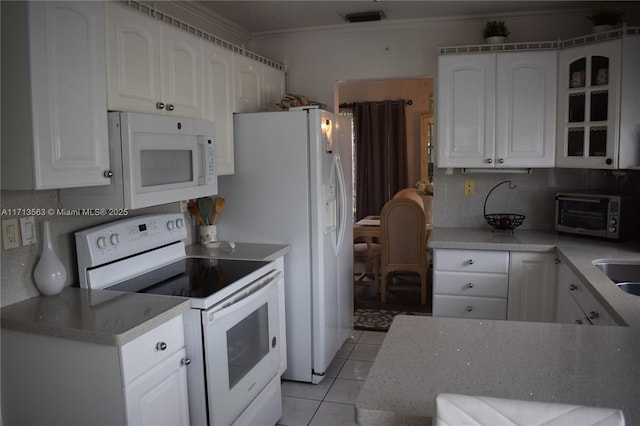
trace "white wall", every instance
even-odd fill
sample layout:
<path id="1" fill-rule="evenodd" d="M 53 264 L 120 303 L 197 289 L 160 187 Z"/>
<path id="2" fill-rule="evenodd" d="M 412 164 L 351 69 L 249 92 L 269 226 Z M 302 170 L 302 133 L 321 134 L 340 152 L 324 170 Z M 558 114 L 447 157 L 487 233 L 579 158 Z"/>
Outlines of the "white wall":
<path id="1" fill-rule="evenodd" d="M 287 91 L 303 94 L 328 105 L 333 105 L 333 83 L 337 80 L 345 80 L 413 77 L 435 75 L 437 67 L 437 47 L 485 43 L 480 34 L 486 18 L 418 21 L 401 24 L 380 23 L 345 26 L 315 31 L 282 33 L 263 36 L 253 42 L 254 51 L 287 65 Z M 523 17 L 503 17 L 511 30 L 508 42 L 552 40 L 582 35 L 591 32 L 590 22 L 585 18 L 588 10 L 559 15 L 540 14 Z"/>
<path id="2" fill-rule="evenodd" d="M 253 41 L 253 50 L 287 66 L 287 91 L 305 96 L 328 105 L 333 105 L 335 80 L 359 80 L 435 76 L 437 68 L 437 47 L 476 44 L 482 44 L 481 29 L 486 20 L 499 17 L 488 17 L 408 22 L 402 25 L 385 23 L 368 24 L 311 31 L 264 35 Z M 515 209 L 528 216 L 522 228 L 541 229 L 554 229 L 554 193 L 559 190 L 625 186 L 639 192 L 640 172 L 631 172 L 628 179 L 611 177 L 610 173 L 596 171 L 537 169 L 532 175 L 475 175 L 476 196 L 464 197 L 461 184 L 468 175 L 461 175 L 459 169 L 448 175 L 443 169 L 435 169 L 434 222 L 435 226 L 457 226 L 484 227 L 483 208 L 484 198 L 491 187 L 502 180 L 512 178 L 519 186 L 518 190 L 495 193 L 494 207 L 510 211 Z M 585 9 L 555 14 L 542 13 L 525 16 L 503 16 L 511 32 L 507 42 L 543 41 L 576 37 L 591 33 L 591 23 L 586 17 L 591 10 L 587 3 L 576 2 L 577 6 Z M 640 25 L 640 9 L 637 3 L 628 2 L 630 9 L 626 10 L 625 19 L 628 25 Z"/>

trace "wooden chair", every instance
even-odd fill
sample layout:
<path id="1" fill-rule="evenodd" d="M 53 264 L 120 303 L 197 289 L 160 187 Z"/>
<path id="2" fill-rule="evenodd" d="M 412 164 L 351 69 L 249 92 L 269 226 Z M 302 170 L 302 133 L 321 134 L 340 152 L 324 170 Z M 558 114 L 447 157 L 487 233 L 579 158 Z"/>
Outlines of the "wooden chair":
<path id="1" fill-rule="evenodd" d="M 380 244 L 373 242 L 373 238 L 367 237 L 368 238 L 363 237 L 354 241 L 354 283 L 367 283 L 367 281 L 363 281 L 365 277 L 370 277 L 377 293 L 380 291 L 379 277 L 380 269 L 380 258 L 382 249 Z M 364 262 L 365 268 L 364 272 L 355 272 L 355 266 L 357 262 Z"/>
<path id="2" fill-rule="evenodd" d="M 418 203 L 424 211 L 424 203 L 422 197 L 418 193 L 416 188 L 405 188 L 398 191 L 393 197 L 393 199 L 402 198 L 408 198 Z"/>
<path id="3" fill-rule="evenodd" d="M 407 286 L 397 286 L 389 283 L 389 279 L 397 273 L 414 273 L 419 275 L 421 287 L 421 304 L 426 304 L 427 296 L 428 269 L 430 264 L 427 253 L 426 240 L 425 215 L 422 207 L 418 202 L 406 197 L 399 197 L 393 199 L 385 204 L 381 213 L 381 242 L 382 246 L 381 263 L 381 297 L 382 303 L 386 303 L 386 293 L 388 289 L 407 290 Z"/>

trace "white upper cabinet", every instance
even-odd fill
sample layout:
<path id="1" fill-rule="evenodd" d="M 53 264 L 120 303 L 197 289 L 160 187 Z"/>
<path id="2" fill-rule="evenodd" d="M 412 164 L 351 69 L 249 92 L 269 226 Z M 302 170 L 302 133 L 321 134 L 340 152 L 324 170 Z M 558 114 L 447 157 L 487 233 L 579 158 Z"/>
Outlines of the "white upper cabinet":
<path id="1" fill-rule="evenodd" d="M 108 106 L 110 110 L 172 115 L 204 119 L 202 90 L 200 40 L 195 36 L 123 5 L 107 3 Z"/>
<path id="2" fill-rule="evenodd" d="M 263 105 L 264 109 L 268 109 L 274 105 L 281 103 L 282 99 L 285 94 L 285 75 L 283 71 L 265 64 L 262 64 L 263 78 Z"/>
<path id="3" fill-rule="evenodd" d="M 111 183 L 104 175 L 109 166 L 104 38 L 104 2 L 2 2 L 2 189 L 44 189 L 100 185 Z"/>
<path id="4" fill-rule="evenodd" d="M 440 56 L 438 60 L 438 89 L 437 126 L 438 142 L 437 147 L 439 167 L 492 166 L 486 161 L 494 157 L 495 88 L 495 54 L 470 54 L 468 55 L 452 55 Z"/>
<path id="5" fill-rule="evenodd" d="M 438 65 L 438 167 L 553 167 L 554 160 L 557 54 L 555 50 L 524 52 L 440 55 Z"/>
<path id="6" fill-rule="evenodd" d="M 517 167 L 553 167 L 555 162 L 556 104 L 556 93 L 557 51 L 543 51 L 539 52 L 497 54 L 496 145 L 496 166 Z"/>
<path id="7" fill-rule="evenodd" d="M 559 105 L 556 165 L 560 167 L 611 169 L 640 168 L 640 135 L 637 130 L 640 125 L 640 81 L 637 76 L 640 68 L 640 37 L 628 35 L 619 39 L 562 49 L 560 53 L 558 106 Z"/>
<path id="8" fill-rule="evenodd" d="M 597 168 L 612 169 L 618 168 L 619 119 L 621 60 L 621 39 L 560 50 L 558 107 L 559 108 L 556 163 L 557 167 Z"/>
<path id="9" fill-rule="evenodd" d="M 202 40 L 203 84 L 205 104 L 205 119 L 214 122 L 216 126 L 216 152 L 217 170 L 219 175 L 234 174 L 233 114 L 233 77 L 232 73 L 233 61 L 232 51 Z"/>
<path id="10" fill-rule="evenodd" d="M 240 54 L 234 54 L 233 69 L 234 91 L 234 107 L 233 111 L 238 113 L 249 112 L 256 112 L 262 110 L 262 105 L 263 91 L 262 87 L 263 81 L 262 68 L 262 64 L 252 59 Z"/>
<path id="11" fill-rule="evenodd" d="M 621 78 L 620 121 L 618 165 L 620 169 L 640 169 L 640 80 L 638 77 L 640 73 L 640 36 L 629 36 L 622 39 L 622 54 L 623 60 Z"/>

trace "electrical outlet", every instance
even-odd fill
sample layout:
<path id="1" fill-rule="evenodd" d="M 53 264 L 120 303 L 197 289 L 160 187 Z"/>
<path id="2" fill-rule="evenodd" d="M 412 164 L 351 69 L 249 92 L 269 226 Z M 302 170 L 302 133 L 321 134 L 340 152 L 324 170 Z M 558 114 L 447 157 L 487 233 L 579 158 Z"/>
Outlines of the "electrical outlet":
<path id="1" fill-rule="evenodd" d="M 465 180 L 464 183 L 464 195 L 467 196 L 473 196 L 474 194 L 474 181 L 472 180 Z"/>
<path id="2" fill-rule="evenodd" d="M 2 220 L 2 228 L 3 246 L 5 250 L 16 248 L 20 247 L 20 235 L 18 225 L 18 220 L 19 219 L 15 218 L 8 219 Z"/>

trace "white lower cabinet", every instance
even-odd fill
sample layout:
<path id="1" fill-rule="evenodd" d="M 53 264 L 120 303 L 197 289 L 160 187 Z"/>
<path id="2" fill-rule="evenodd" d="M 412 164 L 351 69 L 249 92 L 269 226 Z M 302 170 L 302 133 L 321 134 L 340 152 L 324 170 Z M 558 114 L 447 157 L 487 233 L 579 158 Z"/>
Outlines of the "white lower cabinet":
<path id="1" fill-rule="evenodd" d="M 155 426 L 160 424 L 189 425 L 189 412 L 184 332 L 182 316 L 178 316 L 122 346 L 106 345 L 2 329 L 2 412 L 4 424 L 65 425 L 143 425 Z"/>
<path id="2" fill-rule="evenodd" d="M 556 283 L 557 273 L 556 253 L 516 252 L 511 251 L 510 257 L 508 303 L 507 320 L 546 322 L 553 322 L 555 315 Z"/>
<path id="3" fill-rule="evenodd" d="M 187 376 L 186 371 L 182 366 L 185 362 L 186 350 L 183 348 L 164 361 L 157 365 L 125 387 L 127 420 L 129 425 L 158 425 L 162 424 L 175 425 L 189 425 Z"/>
<path id="4" fill-rule="evenodd" d="M 509 252 L 505 251 L 471 250 L 437 249 L 434 254 L 433 315 L 466 318 L 495 319 L 507 319 L 508 270 L 509 266 Z"/>
<path id="5" fill-rule="evenodd" d="M 433 315 L 487 319 L 553 322 L 555 317 L 556 279 L 556 253 L 520 252 L 510 251 L 436 249 L 434 253 Z"/>
<path id="6" fill-rule="evenodd" d="M 558 267 L 558 281 L 556 301 L 556 309 L 555 322 L 560 323 L 582 324 L 605 325 L 616 325 L 607 311 L 591 292 L 584 282 L 574 273 L 568 265 L 561 263 Z"/>

